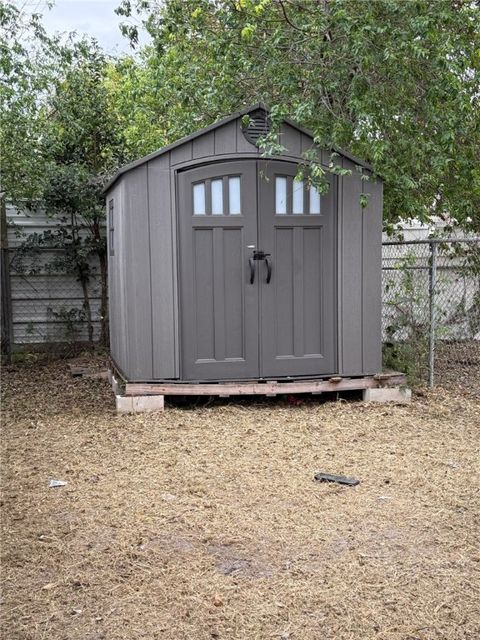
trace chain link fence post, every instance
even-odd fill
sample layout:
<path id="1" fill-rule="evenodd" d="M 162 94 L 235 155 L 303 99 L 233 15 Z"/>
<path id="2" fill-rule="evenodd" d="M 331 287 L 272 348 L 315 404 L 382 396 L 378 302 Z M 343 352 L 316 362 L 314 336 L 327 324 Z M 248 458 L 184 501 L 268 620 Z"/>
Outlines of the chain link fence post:
<path id="1" fill-rule="evenodd" d="M 1 295 L 1 349 L 2 361 L 10 362 L 11 356 L 13 339 L 12 316 L 12 304 L 10 284 L 8 241 L 6 213 L 6 209 L 5 202 L 2 197 L 0 204 L 0 223 L 1 227 L 0 242 L 0 267 L 1 275 L 0 279 Z"/>

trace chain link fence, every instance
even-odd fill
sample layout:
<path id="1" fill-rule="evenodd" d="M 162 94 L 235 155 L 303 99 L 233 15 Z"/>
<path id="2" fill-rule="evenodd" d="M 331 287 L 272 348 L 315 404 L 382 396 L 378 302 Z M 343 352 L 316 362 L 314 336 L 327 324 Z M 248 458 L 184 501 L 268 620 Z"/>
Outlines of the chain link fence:
<path id="1" fill-rule="evenodd" d="M 65 221 L 51 216 L 41 208 L 30 208 L 7 205 L 1 207 L 1 220 L 2 356 L 15 352 L 43 350 L 54 356 L 68 354 L 90 344 L 105 340 L 107 318 L 101 312 L 105 305 L 106 284 L 102 286 L 102 273 L 99 256 L 94 252 L 83 251 L 84 244 L 75 250 L 83 257 L 78 262 L 67 241 L 63 246 L 56 244 L 57 237 L 65 237 L 59 231 L 72 238 L 71 228 Z M 78 237 L 83 239 L 89 234 L 84 228 L 78 228 Z"/>
<path id="2" fill-rule="evenodd" d="M 50 248 L 38 249 L 34 252 L 25 254 L 20 248 L 2 249 L 2 313 L 5 317 L 2 328 L 2 351 L 26 351 L 34 349 L 47 349 L 55 353 L 67 353 L 80 345 L 99 341 L 101 333 L 101 281 L 95 259 L 92 257 L 90 266 L 91 274 L 84 288 L 75 276 L 56 266 L 55 250 Z"/>
<path id="3" fill-rule="evenodd" d="M 408 374 L 412 385 L 426 382 L 430 384 L 457 385 L 480 392 L 480 238 L 466 239 L 435 239 L 398 242 L 394 241 L 384 243 L 382 272 L 383 290 L 383 313 L 382 322 L 384 349 L 384 366 L 404 371 Z"/>

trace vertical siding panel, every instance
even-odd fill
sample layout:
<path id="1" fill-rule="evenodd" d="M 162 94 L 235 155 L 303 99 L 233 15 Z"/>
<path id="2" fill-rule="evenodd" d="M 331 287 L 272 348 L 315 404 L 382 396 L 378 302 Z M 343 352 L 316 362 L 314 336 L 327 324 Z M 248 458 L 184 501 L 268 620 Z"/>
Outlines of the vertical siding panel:
<path id="1" fill-rule="evenodd" d="M 107 200 L 107 210 L 110 199 L 114 199 L 114 255 L 109 255 L 108 270 L 109 304 L 110 347 L 113 360 L 122 372 L 126 372 L 128 368 L 128 355 L 126 345 L 128 328 L 125 307 L 125 272 L 126 268 L 125 249 L 125 235 L 124 231 L 125 221 L 124 192 L 124 181 L 122 177 L 113 190 L 108 193 Z M 109 237 L 107 228 L 107 239 Z"/>
<path id="2" fill-rule="evenodd" d="M 119 347 L 119 339 L 121 334 L 120 317 L 118 310 L 119 298 L 118 282 L 121 265 L 118 261 L 118 245 L 121 239 L 119 225 L 119 221 L 121 214 L 121 204 L 120 199 L 121 179 L 109 193 L 106 199 L 107 217 L 106 215 L 107 225 L 108 268 L 109 311 L 110 351 L 113 359 L 116 364 L 121 367 Z M 109 203 L 113 199 L 114 203 L 114 228 L 117 227 L 114 232 L 115 254 L 112 256 L 110 252 L 110 228 Z"/>
<path id="3" fill-rule="evenodd" d="M 125 228 L 123 232 L 126 243 L 125 249 L 126 259 L 125 285 L 126 295 L 125 299 L 127 322 L 128 368 L 126 372 L 131 380 L 137 380 L 148 379 L 152 377 L 152 327 L 151 304 L 149 222 L 147 164 L 133 170 L 125 178 Z"/>
<path id="4" fill-rule="evenodd" d="M 214 320 L 214 356 L 216 360 L 224 360 L 226 351 L 225 336 L 225 324 L 226 320 L 225 305 L 225 272 L 224 249 L 224 229 L 217 227 L 213 230 L 213 262 L 214 270 L 213 274 Z M 219 264 L 223 267 L 218 268 Z"/>
<path id="5" fill-rule="evenodd" d="M 343 198 L 344 184 L 343 186 L 344 176 L 338 176 L 337 181 L 337 198 L 336 202 L 337 228 L 337 297 L 336 301 L 337 307 L 337 367 L 338 373 L 343 374 L 343 315 L 344 311 L 343 306 L 343 227 Z"/>
<path id="6" fill-rule="evenodd" d="M 172 241 L 173 223 L 171 208 L 171 182 L 169 160 L 169 153 L 148 162 L 150 225 L 151 271 L 152 300 L 153 358 L 153 378 L 176 378 L 175 355 L 175 331 L 174 320 L 175 316 L 174 303 L 175 299 L 174 290 L 174 277 L 175 245 Z"/>
<path id="7" fill-rule="evenodd" d="M 308 150 L 312 148 L 313 144 L 313 139 L 305 134 L 301 132 L 301 153 L 303 153 Z"/>
<path id="8" fill-rule="evenodd" d="M 233 121 L 215 130 L 214 131 L 214 151 L 215 155 L 219 155 L 233 153 L 236 151 L 236 125 L 237 121 Z"/>
<path id="9" fill-rule="evenodd" d="M 282 256 L 282 260 L 274 262 L 275 276 L 272 283 L 276 290 L 274 296 L 274 303 L 272 307 L 274 318 L 261 318 L 263 331 L 269 330 L 274 331 L 274 341 L 273 346 L 275 353 L 281 356 L 293 356 L 295 351 L 294 328 L 294 316 L 295 312 L 294 303 L 294 229 L 290 227 L 276 227 L 274 234 L 274 256 Z"/>
<path id="10" fill-rule="evenodd" d="M 210 132 L 205 134 L 194 140 L 193 141 L 193 159 L 203 158 L 204 157 L 213 156 L 215 152 L 215 131 Z"/>
<path id="11" fill-rule="evenodd" d="M 301 155 L 302 147 L 302 135 L 300 131 L 287 124 L 281 125 L 280 134 L 280 142 L 287 150 L 285 153 L 288 155 L 299 156 Z"/>
<path id="12" fill-rule="evenodd" d="M 127 346 L 129 322 L 128 324 L 126 301 L 126 282 L 125 282 L 127 267 L 128 269 L 126 250 L 126 235 L 125 231 L 126 225 L 125 216 L 126 218 L 125 189 L 126 180 L 122 177 L 121 182 L 121 187 L 119 196 L 120 210 L 117 220 L 118 232 L 117 231 L 118 243 L 118 257 L 116 252 L 115 258 L 118 269 L 117 289 L 118 295 L 118 307 L 117 307 L 119 331 L 119 345 L 118 345 L 120 360 L 118 364 L 124 374 L 129 370 L 129 355 Z"/>
<path id="13" fill-rule="evenodd" d="M 174 149 L 169 153 L 170 159 L 171 166 L 192 160 L 193 156 L 193 145 L 191 141 L 189 141 Z"/>
<path id="14" fill-rule="evenodd" d="M 175 371 L 173 376 L 180 377 L 180 341 L 179 334 L 180 330 L 179 325 L 180 318 L 179 317 L 180 309 L 178 285 L 178 275 L 179 253 L 180 247 L 178 233 L 178 201 L 176 184 L 177 176 L 172 169 L 170 160 L 170 192 L 171 196 L 170 201 L 171 239 L 171 247 L 173 247 L 172 275 L 173 287 L 173 318 L 174 334 L 173 353 Z"/>
<path id="15" fill-rule="evenodd" d="M 293 287 L 293 304 L 294 308 L 293 312 L 294 316 L 293 326 L 294 330 L 293 343 L 293 352 L 295 356 L 302 357 L 305 353 L 305 320 L 304 316 L 305 310 L 304 287 L 305 277 L 305 254 L 304 239 L 305 229 L 299 227 L 293 228 L 293 262 L 294 266 Z M 312 230 L 308 229 L 307 233 Z"/>
<path id="16" fill-rule="evenodd" d="M 370 194 L 368 205 L 363 211 L 363 270 L 363 369 L 365 373 L 376 373 L 381 370 L 382 359 L 381 348 L 381 253 L 382 215 L 382 198 L 383 186 L 381 182 L 363 182 L 363 191 Z"/>
<path id="17" fill-rule="evenodd" d="M 342 323 L 340 329 L 342 333 L 343 361 L 342 375 L 349 375 L 362 374 L 362 342 L 363 334 L 362 323 L 363 319 L 362 310 L 362 282 L 363 278 L 362 269 L 362 212 L 359 199 L 362 189 L 362 183 L 360 175 L 356 171 L 352 162 L 345 160 L 344 167 L 352 170 L 352 175 L 343 177 L 342 230 L 342 255 L 341 259 L 342 273 L 341 278 L 342 300 Z"/>

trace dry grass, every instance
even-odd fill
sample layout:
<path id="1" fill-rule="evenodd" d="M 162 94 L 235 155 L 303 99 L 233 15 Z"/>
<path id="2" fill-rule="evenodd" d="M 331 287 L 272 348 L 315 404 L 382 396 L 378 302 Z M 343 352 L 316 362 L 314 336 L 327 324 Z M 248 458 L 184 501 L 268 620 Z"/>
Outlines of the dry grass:
<path id="1" fill-rule="evenodd" d="M 438 341 L 435 353 L 435 380 L 445 386 L 460 389 L 464 394 L 468 394 L 474 398 L 480 398 L 480 340 L 474 340 L 462 342 L 446 342 Z"/>
<path id="2" fill-rule="evenodd" d="M 294 406 L 280 400 L 217 404 L 193 411 L 170 409 L 164 413 L 131 417 L 114 415 L 112 395 L 105 381 L 69 378 L 64 363 L 4 368 L 3 499 L 3 529 L 4 638 L 9 640 L 192 639 L 396 640 L 479 639 L 479 456 L 480 404 L 475 398 L 439 391 L 416 398 L 411 406 L 370 406 L 357 402 L 322 402 L 319 398 Z M 357 488 L 313 483 L 313 473 L 319 470 L 361 478 Z M 50 477 L 69 481 L 66 488 L 48 489 Z"/>

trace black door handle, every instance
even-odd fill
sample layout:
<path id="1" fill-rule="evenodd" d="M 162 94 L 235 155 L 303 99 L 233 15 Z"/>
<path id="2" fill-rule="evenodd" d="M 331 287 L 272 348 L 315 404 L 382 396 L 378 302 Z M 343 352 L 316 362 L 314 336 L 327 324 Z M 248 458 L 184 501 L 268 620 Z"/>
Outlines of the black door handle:
<path id="1" fill-rule="evenodd" d="M 254 284 L 255 272 L 255 261 L 260 260 L 265 260 L 267 267 L 267 275 L 266 284 L 270 283 L 272 272 L 272 262 L 269 254 L 265 254 L 264 251 L 254 251 L 253 256 L 249 258 L 250 274 L 250 284 Z"/>
<path id="2" fill-rule="evenodd" d="M 255 273 L 255 264 L 253 258 L 249 258 L 250 276 L 250 284 L 252 284 L 254 283 Z"/>
<path id="3" fill-rule="evenodd" d="M 267 274 L 266 283 L 269 284 L 271 279 L 272 271 L 272 263 L 271 259 L 269 255 L 266 255 L 265 258 L 264 257 L 267 267 Z"/>

